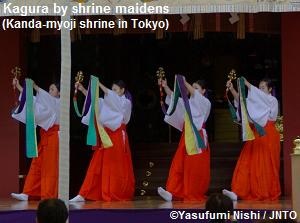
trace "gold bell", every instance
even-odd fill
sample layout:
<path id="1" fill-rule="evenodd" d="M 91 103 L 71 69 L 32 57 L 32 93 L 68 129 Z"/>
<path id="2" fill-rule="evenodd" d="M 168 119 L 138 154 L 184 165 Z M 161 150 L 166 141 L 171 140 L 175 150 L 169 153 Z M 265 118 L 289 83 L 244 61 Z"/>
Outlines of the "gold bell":
<path id="1" fill-rule="evenodd" d="M 142 183 L 143 187 L 148 187 L 149 186 L 149 182 L 147 181 L 143 181 Z"/>

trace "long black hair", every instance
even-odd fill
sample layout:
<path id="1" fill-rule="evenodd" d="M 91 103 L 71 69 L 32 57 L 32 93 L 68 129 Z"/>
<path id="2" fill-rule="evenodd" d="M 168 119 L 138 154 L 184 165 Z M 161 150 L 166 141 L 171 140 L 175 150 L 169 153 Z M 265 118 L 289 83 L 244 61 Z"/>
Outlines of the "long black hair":
<path id="1" fill-rule="evenodd" d="M 268 78 L 264 78 L 259 81 L 261 82 L 265 82 L 269 90 L 271 87 L 273 89 L 274 86 L 272 80 Z"/>
<path id="2" fill-rule="evenodd" d="M 268 89 L 269 91 L 271 87 L 271 89 L 272 89 L 270 93 L 271 93 L 271 95 L 275 96 L 275 87 L 273 81 L 269 78 L 264 78 L 259 81 L 261 82 L 265 82 Z"/>
<path id="3" fill-rule="evenodd" d="M 124 94 L 127 99 L 131 101 L 132 104 L 132 96 L 130 92 L 128 90 L 126 84 L 123 80 L 117 80 L 112 83 L 118 86 L 122 89 L 124 89 Z"/>
<path id="4" fill-rule="evenodd" d="M 201 85 L 201 88 L 206 90 L 207 88 L 207 82 L 205 80 L 201 79 L 202 80 L 198 80 L 193 83 L 197 83 L 200 87 Z"/>

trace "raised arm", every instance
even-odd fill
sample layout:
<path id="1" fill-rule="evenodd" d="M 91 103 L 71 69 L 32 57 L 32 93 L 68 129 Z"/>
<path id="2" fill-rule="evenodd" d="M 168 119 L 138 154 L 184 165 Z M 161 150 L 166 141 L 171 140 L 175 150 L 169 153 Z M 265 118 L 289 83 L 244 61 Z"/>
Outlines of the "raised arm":
<path id="1" fill-rule="evenodd" d="M 33 89 L 37 92 L 39 92 L 40 88 L 38 85 L 37 86 L 35 82 L 33 82 Z"/>
<path id="2" fill-rule="evenodd" d="M 100 89 L 105 93 L 103 94 L 108 94 L 109 89 L 105 86 L 99 81 L 99 85 Z"/>
<path id="3" fill-rule="evenodd" d="M 232 83 L 229 79 L 226 84 L 227 89 L 230 91 L 236 101 L 240 100 L 239 99 L 239 94 L 238 93 L 234 88 Z"/>
<path id="4" fill-rule="evenodd" d="M 16 78 L 14 78 L 12 82 L 13 87 L 18 89 L 20 93 L 21 91 L 22 93 L 23 89 L 22 87 L 19 83 L 19 80 Z"/>
<path id="5" fill-rule="evenodd" d="M 57 98 L 53 96 L 47 91 L 40 87 L 34 83 L 33 82 L 33 87 L 35 91 L 36 89 L 37 95 L 36 93 L 37 102 L 40 103 L 56 112 L 58 111 L 60 105 L 59 98 Z"/>
<path id="6" fill-rule="evenodd" d="M 23 91 L 23 87 L 19 84 L 19 80 L 16 78 L 14 78 L 13 81 L 12 85 L 16 88 L 21 92 Z M 33 82 L 33 88 L 38 92 L 39 91 L 39 87 L 34 83 L 36 82 Z"/>
<path id="7" fill-rule="evenodd" d="M 245 84 L 250 91 L 251 88 L 251 84 L 244 78 L 244 79 Z"/>
<path id="8" fill-rule="evenodd" d="M 88 93 L 87 91 L 81 83 L 76 82 L 75 85 L 75 89 L 77 89 L 82 92 L 86 97 Z"/>
<path id="9" fill-rule="evenodd" d="M 248 100 L 258 103 L 262 104 L 260 105 L 265 105 L 269 107 L 270 109 L 274 109 L 274 107 L 277 107 L 277 111 L 273 111 L 276 113 L 278 112 L 278 104 L 277 99 L 270 94 L 267 94 L 258 88 L 252 85 L 250 85 L 248 92 Z"/>
<path id="10" fill-rule="evenodd" d="M 165 80 L 161 79 L 158 79 L 158 83 L 159 87 L 161 84 L 164 89 L 165 93 L 169 96 L 171 96 L 173 92 L 169 87 L 167 83 L 167 82 L 166 78 Z"/>
<path id="11" fill-rule="evenodd" d="M 194 96 L 195 92 L 195 90 L 192 85 L 191 85 L 187 82 L 185 78 L 184 77 L 184 82 L 187 89 L 191 96 Z"/>

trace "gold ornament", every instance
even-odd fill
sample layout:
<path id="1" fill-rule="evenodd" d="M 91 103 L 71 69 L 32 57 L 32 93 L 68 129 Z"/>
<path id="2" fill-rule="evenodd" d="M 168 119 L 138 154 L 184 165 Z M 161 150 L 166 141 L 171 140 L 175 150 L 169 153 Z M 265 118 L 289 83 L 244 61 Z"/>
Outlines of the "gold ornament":
<path id="1" fill-rule="evenodd" d="M 293 149 L 294 153 L 295 154 L 300 155 L 300 136 L 297 136 L 295 140 L 293 142 L 295 146 Z"/>
<path id="2" fill-rule="evenodd" d="M 20 68 L 17 66 L 11 70 L 12 75 L 13 73 L 13 78 L 19 79 L 21 75 L 21 68 Z M 17 106 L 18 104 L 18 98 L 16 92 L 16 87 L 14 84 L 13 88 L 15 101 L 14 104 L 14 106 Z"/>
<path id="3" fill-rule="evenodd" d="M 228 75 L 227 76 L 228 80 L 231 82 L 237 78 L 236 72 L 235 69 L 231 69 Z M 226 98 L 227 96 L 228 98 L 227 93 L 229 90 L 229 88 L 226 88 Z"/>
<path id="4" fill-rule="evenodd" d="M 283 130 L 283 116 L 278 116 L 276 121 L 275 126 L 277 130 L 280 134 L 280 141 L 284 141 Z"/>
<path id="5" fill-rule="evenodd" d="M 76 82 L 79 83 L 83 82 L 84 76 L 82 71 L 78 71 L 76 76 L 75 79 Z"/>
<path id="6" fill-rule="evenodd" d="M 230 81 L 235 80 L 237 78 L 236 71 L 235 69 L 231 69 L 231 70 L 228 75 L 229 76 L 227 76 Z"/>
<path id="7" fill-rule="evenodd" d="M 83 72 L 82 71 L 78 71 L 75 78 L 76 83 L 82 83 L 84 78 Z M 78 89 L 76 88 L 75 87 L 75 92 L 74 93 L 75 97 L 76 97 Z"/>
<path id="8" fill-rule="evenodd" d="M 149 182 L 145 180 L 142 182 L 143 187 L 148 187 L 149 186 Z"/>
<path id="9" fill-rule="evenodd" d="M 156 70 L 156 75 L 158 79 L 165 79 L 165 72 L 163 67 L 159 67 L 157 71 Z"/>
<path id="10" fill-rule="evenodd" d="M 11 72 L 13 75 L 13 77 L 19 79 L 21 75 L 21 68 L 20 68 L 16 66 L 16 67 L 11 70 Z"/>
<path id="11" fill-rule="evenodd" d="M 154 163 L 153 162 L 149 162 L 149 166 L 151 169 L 154 165 Z"/>

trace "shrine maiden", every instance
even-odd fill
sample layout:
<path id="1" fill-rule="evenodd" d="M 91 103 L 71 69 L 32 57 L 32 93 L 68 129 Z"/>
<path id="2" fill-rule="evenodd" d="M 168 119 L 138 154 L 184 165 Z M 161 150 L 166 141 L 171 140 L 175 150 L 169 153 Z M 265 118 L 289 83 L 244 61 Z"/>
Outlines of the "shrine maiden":
<path id="1" fill-rule="evenodd" d="M 252 85 L 245 79 L 245 84 L 248 89 L 248 96 L 246 100 L 247 107 L 250 118 L 264 128 L 265 132 L 265 136 L 259 136 L 252 124 L 251 127 L 255 135 L 255 140 L 247 141 L 244 144 L 233 175 L 232 184 L 232 191 L 223 190 L 223 194 L 230 196 L 233 200 L 237 200 L 239 198 L 246 200 L 277 200 L 281 193 L 279 177 L 280 161 L 280 136 L 275 127 L 275 123 L 278 113 L 278 100 L 271 94 L 272 90 L 272 82 L 268 79 L 262 79 L 259 84 L 259 88 Z M 231 82 L 227 81 L 227 87 L 233 95 L 236 100 L 238 99 L 238 93 L 234 88 Z"/>
<path id="2" fill-rule="evenodd" d="M 189 102 L 193 121 L 196 127 L 204 141 L 206 147 L 201 153 L 193 155 L 188 155 L 186 151 L 184 132 L 184 117 L 185 109 L 183 100 L 180 97 L 175 112 L 170 116 L 165 116 L 165 121 L 169 124 L 182 132 L 181 138 L 175 155 L 172 161 L 166 186 L 166 191 L 161 187 L 158 188 L 158 192 L 161 197 L 167 201 L 170 201 L 175 199 L 184 200 L 194 200 L 201 201 L 205 199 L 205 194 L 208 190 L 210 179 L 210 150 L 207 136 L 205 128 L 205 123 L 210 113 L 211 105 L 210 101 L 205 97 L 206 89 L 205 82 L 202 80 L 195 82 L 191 85 L 184 80 L 185 86 L 190 94 Z M 166 80 L 159 79 L 159 85 L 161 83 L 167 95 L 166 103 L 170 105 L 171 97 L 173 97 L 173 93 L 168 86 Z"/>
<path id="3" fill-rule="evenodd" d="M 86 200 L 103 201 L 125 201 L 133 199 L 135 188 L 135 181 L 128 138 L 126 130 L 126 126 L 130 119 L 132 107 L 131 96 L 127 90 L 124 82 L 120 80 L 113 83 L 111 91 L 101 83 L 99 83 L 100 89 L 105 93 L 104 98 L 99 98 L 99 120 L 96 120 L 104 127 L 112 142 L 113 146 L 109 148 L 102 148 L 101 145 L 97 146 L 93 146 L 94 153 L 87 171 L 85 178 L 78 195 L 69 201 L 74 202 L 82 202 Z M 76 87 L 84 94 L 87 96 L 87 91 L 80 83 L 76 83 Z M 83 117 L 82 122 L 87 125 L 90 117 L 90 111 Z"/>
<path id="4" fill-rule="evenodd" d="M 59 131 L 60 93 L 60 89 L 59 84 L 51 84 L 49 88 L 49 93 L 34 84 L 33 86 L 37 93 L 33 100 L 34 108 L 35 123 L 40 127 L 40 141 L 38 145 L 38 157 L 32 159 L 31 165 L 28 173 L 25 179 L 24 187 L 22 193 L 12 193 L 11 196 L 16 199 L 24 201 L 29 199 L 30 196 L 34 197 L 38 197 L 42 199 L 51 198 L 56 198 L 58 195 L 58 165 Z M 26 110 L 24 105 L 23 110 L 17 114 L 13 114 L 12 117 L 17 120 L 26 124 L 25 121 Z M 13 84 L 21 93 L 23 89 L 16 78 L 13 80 Z"/>

